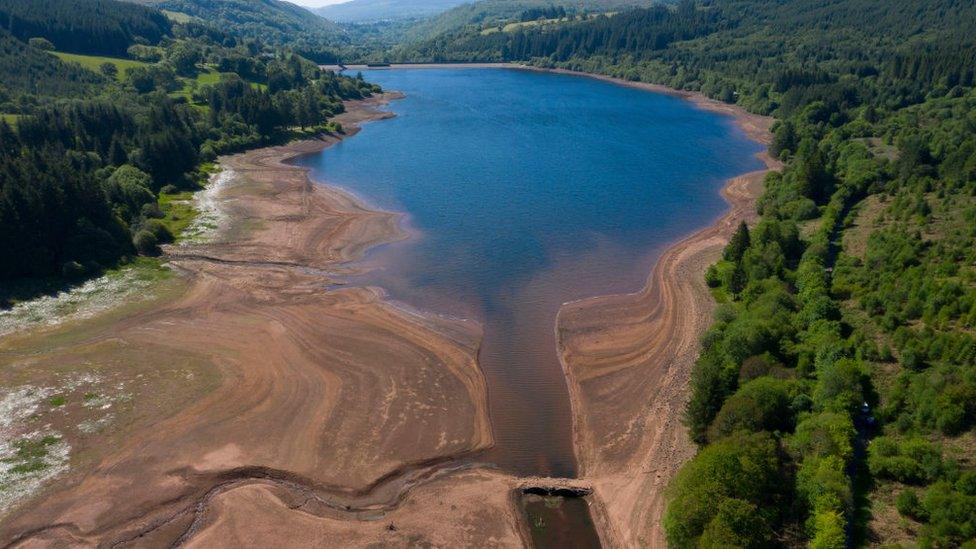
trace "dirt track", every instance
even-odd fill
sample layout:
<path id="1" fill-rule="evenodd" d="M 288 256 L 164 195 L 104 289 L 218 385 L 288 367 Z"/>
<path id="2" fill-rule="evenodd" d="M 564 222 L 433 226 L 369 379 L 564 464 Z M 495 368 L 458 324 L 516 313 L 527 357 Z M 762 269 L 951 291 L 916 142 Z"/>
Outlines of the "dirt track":
<path id="1" fill-rule="evenodd" d="M 188 352 L 220 373 L 218 388 L 178 412 L 130 435 L 119 448 L 108 448 L 92 470 L 51 489 L 4 521 L 0 537 L 5 543 L 113 545 L 126 542 L 142 546 L 263 544 L 284 527 L 308 540 L 336 539 L 336 545 L 421 542 L 482 544 L 494 539 L 520 544 L 508 477 L 491 472 L 442 470 L 442 464 L 492 445 L 484 380 L 475 362 L 481 334 L 473 323 L 423 317 L 390 306 L 373 289 L 336 287 L 330 273 L 340 272 L 368 247 L 400 237 L 395 214 L 367 210 L 342 192 L 311 184 L 303 170 L 282 163 L 290 157 L 326 147 L 336 138 L 260 150 L 222 159 L 221 164 L 237 174 L 219 198 L 233 222 L 217 243 L 170 250 L 171 262 L 189 278 L 188 289 L 180 299 L 108 325 L 87 341 L 108 339 L 153 361 Z M 390 96 L 356 103 L 339 120 L 351 135 L 362 122 L 388 116 L 374 108 Z M 452 487 L 451 507 L 435 515 L 416 506 L 443 495 L 446 485 Z M 387 528 L 387 516 L 404 524 Z M 112 360 L 111 349 L 95 360 Z"/>

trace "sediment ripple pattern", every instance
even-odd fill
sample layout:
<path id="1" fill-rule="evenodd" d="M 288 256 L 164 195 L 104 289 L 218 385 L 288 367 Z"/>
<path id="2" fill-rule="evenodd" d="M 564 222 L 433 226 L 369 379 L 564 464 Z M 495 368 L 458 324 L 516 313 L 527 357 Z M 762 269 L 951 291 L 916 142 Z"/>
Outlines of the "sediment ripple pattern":
<path id="1" fill-rule="evenodd" d="M 186 292 L 177 300 L 113 323 L 95 335 L 130 349 L 147 349 L 146 358 L 176 353 L 196 355 L 220 373 L 217 388 L 184 409 L 128 436 L 121 447 L 106 450 L 93 470 L 45 494 L 2 523 L 0 538 L 10 545 L 266 546 L 285 539 L 292 545 L 333 539 L 340 545 L 433 540 L 477 544 L 492 539 L 519 543 L 518 525 L 512 516 L 507 477 L 488 471 L 450 469 L 452 460 L 492 446 L 485 382 L 476 364 L 481 329 L 472 322 L 422 316 L 387 303 L 378 289 L 340 286 L 335 279 L 369 247 L 401 237 L 396 214 L 368 210 L 344 192 L 310 183 L 305 170 L 284 163 L 293 156 L 322 149 L 335 138 L 255 151 L 220 160 L 237 175 L 218 198 L 231 222 L 216 242 L 171 248 L 168 259 L 189 280 Z M 351 104 L 340 120 L 350 135 L 363 122 L 389 115 L 374 108 L 390 96 Z M 453 516 L 450 530 L 418 506 L 444 492 L 444 483 L 463 486 L 453 497 L 459 502 L 441 513 Z M 491 524 L 466 537 L 454 527 L 490 520 Z M 486 484 L 494 488 L 494 507 L 481 501 Z M 389 515 L 404 524 L 379 522 Z"/>

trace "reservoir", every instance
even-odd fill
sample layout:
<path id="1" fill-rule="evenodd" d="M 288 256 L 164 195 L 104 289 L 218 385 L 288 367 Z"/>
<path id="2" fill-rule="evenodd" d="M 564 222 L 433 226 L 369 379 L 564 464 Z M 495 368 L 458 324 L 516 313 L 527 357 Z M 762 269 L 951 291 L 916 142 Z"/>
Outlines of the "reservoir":
<path id="1" fill-rule="evenodd" d="M 365 272 L 349 282 L 383 287 L 392 299 L 423 311 L 475 319 L 485 327 L 479 362 L 489 385 L 490 412 L 496 447 L 479 458 L 514 474 L 571 477 L 577 473 L 572 443 L 572 418 L 565 381 L 555 347 L 555 314 L 564 302 L 602 294 L 639 291 L 658 254 L 670 243 L 714 221 L 726 207 L 718 192 L 727 178 L 763 167 L 754 156 L 762 147 L 746 138 L 729 117 L 707 112 L 682 99 L 582 77 L 508 69 L 441 68 L 417 70 L 374 70 L 363 73 L 368 80 L 407 95 L 387 106 L 397 118 L 368 124 L 358 136 L 298 161 L 312 169 L 312 178 L 349 190 L 372 206 L 404 213 L 410 239 L 373 249 L 363 261 Z"/>

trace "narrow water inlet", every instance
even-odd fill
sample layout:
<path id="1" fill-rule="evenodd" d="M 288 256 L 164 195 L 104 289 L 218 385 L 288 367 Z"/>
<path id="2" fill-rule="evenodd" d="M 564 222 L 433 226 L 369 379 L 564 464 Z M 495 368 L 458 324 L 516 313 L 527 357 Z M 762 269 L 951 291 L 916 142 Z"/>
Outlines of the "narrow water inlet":
<path id="1" fill-rule="evenodd" d="M 589 510 L 588 491 L 574 488 L 558 488 L 528 487 L 520 490 L 517 496 L 519 508 L 534 548 L 539 549 L 562 548 L 597 549 L 601 548 L 601 542 Z"/>

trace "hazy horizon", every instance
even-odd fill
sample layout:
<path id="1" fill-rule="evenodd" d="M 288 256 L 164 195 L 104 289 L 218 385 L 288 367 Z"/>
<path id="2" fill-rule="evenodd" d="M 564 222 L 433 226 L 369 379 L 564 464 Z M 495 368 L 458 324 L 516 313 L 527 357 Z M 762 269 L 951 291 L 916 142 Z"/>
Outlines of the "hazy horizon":
<path id="1" fill-rule="evenodd" d="M 316 8 L 331 5 L 343 3 L 350 1 L 351 0 L 286 0 L 296 4 L 308 8 Z"/>

